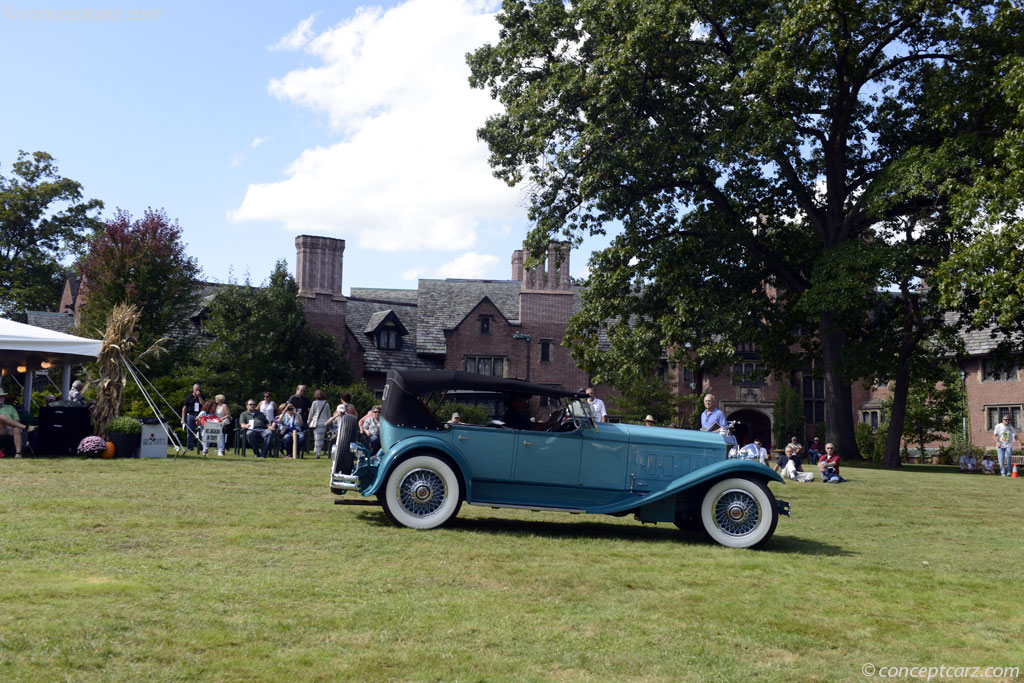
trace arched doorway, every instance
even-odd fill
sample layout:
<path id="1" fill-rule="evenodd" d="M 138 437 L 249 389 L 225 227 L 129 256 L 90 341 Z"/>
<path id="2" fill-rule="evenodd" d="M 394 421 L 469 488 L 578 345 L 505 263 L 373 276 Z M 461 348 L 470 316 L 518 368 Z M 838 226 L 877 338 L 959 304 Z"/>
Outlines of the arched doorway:
<path id="1" fill-rule="evenodd" d="M 760 438 L 763 446 L 767 447 L 771 440 L 771 419 L 761 411 L 750 409 L 740 409 L 729 413 L 726 419 L 739 421 L 734 432 L 739 444 L 751 443 L 755 438 Z"/>

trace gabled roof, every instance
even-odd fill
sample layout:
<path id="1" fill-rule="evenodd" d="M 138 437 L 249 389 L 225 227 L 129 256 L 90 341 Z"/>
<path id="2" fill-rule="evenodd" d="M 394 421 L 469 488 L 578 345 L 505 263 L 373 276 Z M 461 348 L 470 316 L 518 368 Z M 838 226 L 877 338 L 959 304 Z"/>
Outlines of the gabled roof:
<path id="1" fill-rule="evenodd" d="M 364 372 L 385 372 L 392 368 L 407 370 L 419 370 L 436 369 L 442 366 L 436 361 L 422 358 L 418 355 L 415 331 L 417 310 L 415 305 L 402 304 L 393 302 L 387 303 L 349 299 L 346 304 L 347 312 L 346 323 L 353 337 L 363 351 Z M 368 329 L 377 329 L 369 324 L 372 318 L 381 322 L 390 315 L 405 332 L 406 336 L 402 339 L 402 348 L 395 350 L 378 349 L 374 338 L 367 336 Z"/>
<path id="2" fill-rule="evenodd" d="M 519 296 L 521 285 L 520 281 L 478 280 L 464 280 L 452 279 L 440 280 L 420 279 L 419 284 L 417 335 L 417 350 L 424 354 L 446 354 L 444 331 L 454 329 L 464 318 L 486 295 L 509 321 L 519 321 Z"/>
<path id="3" fill-rule="evenodd" d="M 388 320 L 392 321 L 398 328 L 400 334 L 404 336 L 408 335 L 408 331 L 401 321 L 391 308 L 374 312 L 370 317 L 363 331 L 368 335 L 376 332 Z"/>

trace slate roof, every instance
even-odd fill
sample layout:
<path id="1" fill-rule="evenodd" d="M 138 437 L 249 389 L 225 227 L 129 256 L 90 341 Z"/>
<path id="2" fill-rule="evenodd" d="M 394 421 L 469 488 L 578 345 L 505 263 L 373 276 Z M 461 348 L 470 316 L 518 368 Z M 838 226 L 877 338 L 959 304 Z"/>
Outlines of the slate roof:
<path id="1" fill-rule="evenodd" d="M 65 333 L 70 333 L 71 329 L 75 326 L 75 320 L 72 314 L 67 313 L 36 311 L 27 311 L 27 324 L 54 331 Z"/>
<path id="2" fill-rule="evenodd" d="M 417 348 L 420 354 L 446 354 L 444 330 L 456 327 L 464 318 L 486 295 L 508 320 L 518 322 L 520 282 L 508 280 L 472 280 L 450 279 L 441 280 L 421 279 L 419 283 L 417 334 Z"/>
<path id="3" fill-rule="evenodd" d="M 358 288 L 354 287 L 350 289 L 350 298 L 387 302 L 393 302 L 409 304 L 416 304 L 418 297 L 418 290 L 414 289 L 395 289 L 373 288 Z"/>
<path id="4" fill-rule="evenodd" d="M 364 351 L 364 372 L 385 372 L 391 368 L 402 370 L 424 370 L 439 369 L 443 367 L 443 361 L 422 358 L 417 352 L 416 328 L 417 306 L 393 302 L 365 301 L 350 297 L 347 303 L 347 326 Z M 367 330 L 373 330 L 389 314 L 393 314 L 408 331 L 408 335 L 402 337 L 402 347 L 398 350 L 383 350 L 377 348 L 375 339 L 367 334 Z M 377 325 L 370 326 L 371 320 L 378 320 Z"/>

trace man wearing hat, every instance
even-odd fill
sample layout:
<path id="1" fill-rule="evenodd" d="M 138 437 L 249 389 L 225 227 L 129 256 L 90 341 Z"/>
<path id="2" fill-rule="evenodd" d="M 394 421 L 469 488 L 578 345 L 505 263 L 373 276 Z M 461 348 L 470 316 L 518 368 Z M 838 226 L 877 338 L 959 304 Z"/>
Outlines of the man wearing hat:
<path id="1" fill-rule="evenodd" d="M 33 431 L 35 426 L 29 427 L 20 421 L 20 417 L 17 411 L 13 406 L 5 403 L 8 395 L 4 390 L 0 389 L 0 434 L 8 434 L 12 436 L 15 448 L 15 457 L 19 459 L 22 455 L 23 437 L 23 430 Z"/>
<path id="2" fill-rule="evenodd" d="M 644 418 L 644 422 L 646 426 L 654 426 L 655 422 L 655 420 L 653 416 L 649 414 Z"/>
<path id="3" fill-rule="evenodd" d="M 811 460 L 812 464 L 816 465 L 822 454 L 822 448 L 818 437 L 814 437 L 808 448 L 808 456 Z"/>

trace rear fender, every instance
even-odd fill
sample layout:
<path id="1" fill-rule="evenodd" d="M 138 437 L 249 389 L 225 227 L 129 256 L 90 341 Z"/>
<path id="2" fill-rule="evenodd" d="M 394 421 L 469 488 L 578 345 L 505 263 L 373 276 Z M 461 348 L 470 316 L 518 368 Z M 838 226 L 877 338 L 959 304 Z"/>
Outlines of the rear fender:
<path id="1" fill-rule="evenodd" d="M 453 462 L 463 485 L 463 495 L 467 501 L 471 501 L 471 480 L 467 474 L 469 470 L 468 465 L 460 453 L 449 444 L 442 440 L 428 435 L 418 435 L 395 443 L 387 452 L 383 454 L 373 482 L 361 491 L 363 496 L 376 495 L 383 485 L 394 466 L 414 452 L 425 454 L 433 451 L 445 456 Z"/>

